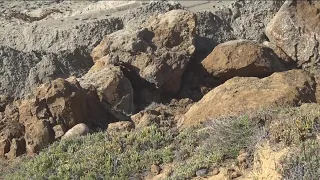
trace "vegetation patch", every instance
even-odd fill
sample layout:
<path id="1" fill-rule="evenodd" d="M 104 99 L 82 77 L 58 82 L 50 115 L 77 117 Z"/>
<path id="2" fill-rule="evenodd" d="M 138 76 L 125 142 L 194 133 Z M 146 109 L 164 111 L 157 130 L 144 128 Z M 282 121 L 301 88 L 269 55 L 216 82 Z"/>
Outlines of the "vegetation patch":
<path id="1" fill-rule="evenodd" d="M 235 158 L 240 150 L 247 148 L 255 134 L 256 125 L 246 117 L 218 120 L 214 122 L 187 129 L 180 132 L 171 128 L 162 127 L 154 125 L 128 132 L 121 132 L 112 135 L 102 132 L 71 140 L 64 140 L 53 144 L 42 152 L 32 160 L 24 161 L 21 166 L 10 173 L 5 175 L 4 179 L 111 179 L 141 179 L 150 173 L 150 168 L 152 164 L 163 165 L 169 163 L 173 163 L 174 169 L 169 179 L 183 179 L 192 177 L 198 169 L 204 167 L 209 168 L 219 162 L 226 158 Z"/>

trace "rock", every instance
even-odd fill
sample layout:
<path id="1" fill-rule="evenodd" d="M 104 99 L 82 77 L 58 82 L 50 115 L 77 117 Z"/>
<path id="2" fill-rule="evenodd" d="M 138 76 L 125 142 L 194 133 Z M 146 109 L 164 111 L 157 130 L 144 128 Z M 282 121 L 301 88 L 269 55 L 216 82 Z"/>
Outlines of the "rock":
<path id="1" fill-rule="evenodd" d="M 0 46 L 0 94 L 9 96 L 18 97 L 23 95 L 24 84 L 28 76 L 30 69 L 35 66 L 41 60 L 36 54 L 32 52 L 28 53 L 24 53 L 5 46 Z"/>
<path id="2" fill-rule="evenodd" d="M 85 124 L 81 123 L 79 124 L 78 124 L 73 127 L 66 132 L 64 136 L 62 136 L 62 139 L 69 139 L 74 138 L 85 135 L 89 133 L 89 127 Z"/>
<path id="3" fill-rule="evenodd" d="M 261 43 L 266 40 L 264 32 L 265 28 L 270 21 L 278 11 L 285 0 L 276 0 L 260 1 L 251 0 L 247 1 L 237 1 L 232 5 L 231 9 L 234 9 L 231 12 L 232 15 L 237 14 L 241 15 L 231 20 L 231 26 L 233 30 L 233 34 L 239 39 L 244 39 L 257 41 Z M 236 12 L 240 10 L 240 13 Z"/>
<path id="4" fill-rule="evenodd" d="M 320 35 L 319 37 L 320 24 L 318 12 L 320 7 L 320 1 L 293 1 L 289 0 L 284 3 L 279 11 L 269 23 L 266 29 L 266 33 L 271 43 L 273 43 L 280 48 L 298 64 L 298 66 L 308 67 L 316 65 L 319 60 L 319 47 Z"/>
<path id="5" fill-rule="evenodd" d="M 6 107 L 12 100 L 9 96 L 4 95 L 0 95 L 0 112 L 1 112 L 5 111 Z"/>
<path id="6" fill-rule="evenodd" d="M 275 73 L 268 77 L 260 79 L 253 77 L 236 77 L 229 80 L 212 90 L 199 101 L 192 106 L 179 121 L 178 126 L 182 128 L 197 124 L 204 121 L 209 120 L 223 116 L 235 116 L 248 111 L 276 106 L 296 106 L 304 102 L 315 102 L 315 83 L 312 77 L 302 70 L 292 70 L 284 72 Z"/>
<path id="7" fill-rule="evenodd" d="M 205 56 L 212 51 L 214 47 L 215 47 L 219 44 L 230 40 L 235 39 L 235 38 L 232 31 L 232 27 L 230 26 L 230 22 L 225 18 L 222 16 L 220 16 L 213 12 L 207 11 L 197 11 L 199 12 L 195 12 L 197 18 L 195 43 L 196 51 L 199 55 L 205 54 Z"/>
<path id="8" fill-rule="evenodd" d="M 196 12 L 197 19 L 197 23 L 196 50 L 199 55 L 207 55 L 219 44 L 228 41 L 238 39 L 242 39 L 253 40 L 261 43 L 266 40 L 264 33 L 265 27 L 270 21 L 280 8 L 284 0 L 280 0 L 260 1 L 248 0 L 250 1 L 236 1 L 230 6 L 224 8 L 220 10 L 210 11 L 202 11 Z"/>
<path id="9" fill-rule="evenodd" d="M 72 83 L 60 78 L 59 78 L 49 83 L 42 84 L 34 93 L 39 105 L 38 104 L 36 115 L 39 118 L 46 118 L 49 116 L 55 117 L 56 122 L 59 124 L 64 124 L 68 128 L 72 128 L 75 124 L 86 121 L 87 113 L 86 100 L 86 96 L 85 92 L 81 87 L 78 82 Z M 43 107 L 41 106 L 43 103 Z"/>
<path id="10" fill-rule="evenodd" d="M 214 167 L 211 173 L 212 175 L 216 175 L 220 173 L 220 172 L 219 168 L 215 167 L 215 169 Z"/>
<path id="11" fill-rule="evenodd" d="M 47 54 L 39 55 L 41 60 L 34 66 L 30 68 L 27 78 L 25 82 L 24 93 L 25 95 L 35 90 L 35 88 L 41 84 L 50 82 L 57 78 L 65 78 L 71 76 L 75 76 L 79 77 L 86 73 L 92 65 L 92 63 L 88 55 L 83 55 L 82 50 L 75 50 L 74 52 L 66 51 L 60 51 L 54 54 L 52 53 Z"/>
<path id="12" fill-rule="evenodd" d="M 108 124 L 108 128 L 107 130 L 109 133 L 113 132 L 117 133 L 121 131 L 131 131 L 135 126 L 133 122 L 129 121 L 118 121 L 120 122 L 116 122 Z"/>
<path id="13" fill-rule="evenodd" d="M 3 137 L 1 137 L 0 144 L 0 157 L 4 157 L 4 155 L 10 151 L 10 143 L 7 139 L 3 139 Z"/>
<path id="14" fill-rule="evenodd" d="M 135 123 L 136 128 L 141 128 L 152 125 L 153 124 L 160 124 L 160 120 L 162 120 L 156 115 L 151 113 L 145 112 L 139 112 L 138 114 L 131 116 L 132 121 Z"/>
<path id="15" fill-rule="evenodd" d="M 59 78 L 49 83 L 43 84 L 37 88 L 31 97 L 23 100 L 19 106 L 19 121 L 25 128 L 25 133 L 24 137 L 27 144 L 27 153 L 36 153 L 45 146 L 61 136 L 65 131 L 79 123 L 83 123 L 85 122 L 93 125 L 99 123 L 107 123 L 107 112 L 103 112 L 104 110 L 101 106 L 98 99 L 94 100 L 95 98 L 93 95 L 83 89 L 74 76 L 66 80 Z"/>
<path id="16" fill-rule="evenodd" d="M 110 104 L 109 106 L 111 113 L 114 111 L 118 112 L 112 114 L 116 117 L 120 120 L 124 120 L 129 118 L 122 119 L 124 118 L 117 116 L 119 112 L 123 117 L 134 112 L 133 96 L 133 90 L 130 82 L 124 75 L 119 67 L 111 65 L 105 65 L 102 61 L 97 63 L 89 70 L 90 71 L 79 79 L 79 80 L 82 87 L 87 88 L 92 85 L 97 91 L 99 98 L 101 102 Z"/>
<path id="17" fill-rule="evenodd" d="M 17 121 L 17 117 L 11 116 L 6 117 L 4 114 L 4 117 L 0 118 L 0 157 L 5 157 L 6 154 L 10 152 L 11 156 L 18 156 L 25 152 L 25 149 L 26 145 L 22 143 L 21 142 L 23 138 L 24 132 L 24 127 L 18 122 Z"/>
<path id="18" fill-rule="evenodd" d="M 278 56 L 281 61 L 286 67 L 290 67 L 294 66 L 295 63 L 294 62 L 291 57 L 290 57 L 280 48 L 274 44 L 267 41 L 263 42 L 264 43 L 262 44 L 266 46 L 273 50 L 276 55 Z"/>
<path id="19" fill-rule="evenodd" d="M 240 40 L 236 40 L 220 44 L 201 62 L 206 71 L 216 77 L 218 77 L 223 80 L 226 80 L 236 76 L 260 77 L 264 77 L 278 71 L 284 70 L 284 66 L 280 62 L 276 54 L 271 49 L 264 46 L 258 44 L 252 41 Z"/>
<path id="20" fill-rule="evenodd" d="M 154 176 L 159 174 L 161 170 L 161 168 L 157 165 L 153 165 L 155 164 L 151 165 L 151 172 Z"/>
<path id="21" fill-rule="evenodd" d="M 242 165 L 248 162 L 249 155 L 246 151 L 243 151 L 239 152 L 239 154 L 237 158 L 238 164 L 241 165 Z"/>
<path id="22" fill-rule="evenodd" d="M 142 6 L 135 9 L 130 10 L 122 15 L 119 16 L 121 19 L 123 23 L 124 27 L 124 29 L 137 29 L 142 28 L 144 23 L 147 22 L 150 17 L 157 16 L 160 14 L 163 14 L 169 11 L 177 9 L 183 9 L 183 7 L 179 3 L 172 1 L 151 1 L 145 5 Z"/>
<path id="23" fill-rule="evenodd" d="M 238 177 L 242 176 L 242 173 L 239 171 L 234 171 L 232 172 L 231 172 L 229 177 L 232 179 L 238 178 Z"/>
<path id="24" fill-rule="evenodd" d="M 207 175 L 208 173 L 208 169 L 207 168 L 203 168 L 196 171 L 196 176 L 199 177 L 203 177 Z"/>
<path id="25" fill-rule="evenodd" d="M 23 138 L 19 139 L 13 138 L 11 142 L 10 149 L 10 150 L 5 156 L 9 159 L 13 159 L 25 153 L 26 151 L 26 143 L 24 139 Z"/>
<path id="26" fill-rule="evenodd" d="M 64 126 L 61 124 L 54 126 L 53 129 L 55 137 L 55 139 L 57 139 L 63 136 L 65 133 L 66 132 Z"/>
<path id="27" fill-rule="evenodd" d="M 169 12 L 150 19 L 150 20 L 142 26 L 145 27 L 137 31 L 126 29 L 128 30 L 121 30 L 106 36 L 97 47 L 95 47 L 91 54 L 94 61 L 108 55 L 109 59 L 109 63 L 116 65 L 122 65 L 140 77 L 145 81 L 166 92 L 176 92 L 179 90 L 181 77 L 194 51 L 195 21 L 195 17 L 193 13 L 182 10 L 173 10 Z"/>
<path id="28" fill-rule="evenodd" d="M 41 84 L 46 83 L 57 78 L 62 77 L 67 77 L 71 75 L 75 75 L 79 76 L 83 74 L 87 71 L 92 64 L 88 59 L 90 57 L 81 57 L 81 52 L 77 51 L 71 53 L 67 51 L 55 54 L 49 53 L 24 52 L 18 51 L 8 47 L 0 46 L 0 60 L 1 58 L 0 67 L 0 86 L 0 93 L 4 95 L 11 96 L 19 98 L 23 97 L 29 94 Z"/>

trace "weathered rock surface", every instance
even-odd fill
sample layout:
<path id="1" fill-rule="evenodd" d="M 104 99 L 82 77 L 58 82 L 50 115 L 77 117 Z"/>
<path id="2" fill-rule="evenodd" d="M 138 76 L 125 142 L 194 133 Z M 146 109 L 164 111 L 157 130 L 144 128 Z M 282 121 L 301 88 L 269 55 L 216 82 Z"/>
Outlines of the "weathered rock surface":
<path id="1" fill-rule="evenodd" d="M 92 50 L 101 40 L 106 35 L 123 28 L 125 24 L 128 28 L 132 28 L 132 25 L 137 25 L 141 24 L 151 16 L 166 12 L 172 9 L 181 9 L 181 5 L 173 3 L 159 2 L 148 3 L 140 8 L 131 10 L 127 12 L 122 10 L 138 7 L 145 3 L 137 2 L 110 2 L 106 1 L 92 2 L 78 2 L 76 6 L 71 2 L 64 1 L 60 3 L 54 2 L 48 2 L 35 4 L 31 2 L 22 3 L 16 2 L 11 4 L 6 2 L 2 3 L 0 8 L 2 15 L 0 15 L 0 22 L 6 25 L 0 29 L 0 40 L 2 47 L 0 47 L 0 72 L 3 71 L 0 76 L 0 94 L 5 94 L 22 97 L 29 93 L 40 84 L 45 83 L 60 77 L 65 78 L 73 75 L 79 77 L 83 75 L 93 65 L 89 55 Z M 25 10 L 23 13 L 19 7 Z"/>
<path id="2" fill-rule="evenodd" d="M 85 135 L 89 133 L 89 128 L 86 124 L 82 123 L 78 124 L 73 127 L 67 131 L 64 135 L 63 137 L 62 135 L 62 139 L 70 139 Z"/>
<path id="3" fill-rule="evenodd" d="M 197 124 L 204 121 L 222 116 L 233 116 L 245 112 L 261 108 L 266 108 L 276 106 L 296 106 L 303 102 L 315 102 L 315 84 L 314 79 L 305 72 L 301 70 L 291 70 L 285 72 L 275 73 L 268 77 L 261 79 L 253 77 L 236 77 L 229 80 L 223 84 L 212 90 L 207 94 L 198 102 L 191 107 L 184 116 L 180 118 L 179 127 L 185 127 Z"/>
<path id="4" fill-rule="evenodd" d="M 288 55 L 295 61 L 297 62 L 298 66 L 313 66 L 317 64 L 320 58 L 319 53 L 319 47 L 320 35 L 319 37 L 320 23 L 319 17 L 320 1 L 295 1 L 287 0 L 283 5 L 279 11 L 268 25 L 266 29 L 266 34 L 271 42 L 279 47 Z"/>
<path id="5" fill-rule="evenodd" d="M 36 89 L 33 93 L 34 94 L 22 100 L 18 100 L 6 105 L 5 110 L 0 113 L 0 133 L 0 144 L 1 157 L 7 152 L 9 157 L 17 156 L 26 151 L 28 154 L 36 153 L 45 146 L 64 135 L 68 129 L 80 123 L 87 123 L 94 128 L 98 126 L 101 128 L 106 128 L 109 122 L 107 117 L 109 117 L 108 111 L 101 105 L 97 95 L 95 93 L 90 87 L 88 90 L 83 89 L 75 77 L 71 77 L 66 80 L 59 78 L 48 83 L 43 84 Z"/>
<path id="6" fill-rule="evenodd" d="M 242 40 L 235 40 L 220 44 L 201 62 L 206 71 L 221 80 L 226 80 L 236 76 L 249 77 L 262 77 L 267 76 L 273 73 L 278 71 L 285 70 L 284 66 L 280 63 L 278 56 L 269 48 L 252 41 Z"/>
<path id="7" fill-rule="evenodd" d="M 0 94 L 12 96 L 17 97 L 22 97 L 29 94 L 39 85 L 43 83 L 46 83 L 59 77 L 63 77 L 65 78 L 71 75 L 79 76 L 85 73 L 89 68 L 93 64 L 87 58 L 80 56 L 81 52 L 76 50 L 73 54 L 67 51 L 56 54 L 48 53 L 50 54 L 31 52 L 24 52 L 18 51 L 8 47 L 2 46 L 0 48 L 0 73 Z"/>
<path id="8" fill-rule="evenodd" d="M 131 69 L 146 81 L 167 92 L 177 92 L 180 87 L 180 79 L 194 51 L 195 21 L 194 13 L 182 10 L 174 10 L 154 18 L 144 25 L 144 28 L 137 31 L 129 30 L 121 30 L 106 36 L 103 40 L 91 53 L 94 61 L 96 61 L 104 56 L 109 56 L 111 64 L 118 65 L 122 64 L 127 68 Z"/>
<path id="9" fill-rule="evenodd" d="M 118 113 L 113 113 L 116 118 L 117 116 L 119 120 L 123 119 L 116 114 L 120 113 L 124 116 L 128 114 L 132 114 L 134 112 L 133 95 L 133 90 L 130 82 L 124 75 L 119 67 L 111 65 L 107 65 L 102 61 L 98 61 L 88 72 L 88 73 L 83 76 L 79 79 L 81 86 L 87 89 L 89 86 L 93 86 L 97 91 L 100 101 L 105 104 L 109 104 L 111 113 L 115 111 Z"/>
<path id="10" fill-rule="evenodd" d="M 135 124 L 133 122 L 129 121 L 118 121 L 120 122 L 116 122 L 108 124 L 108 127 L 107 132 L 110 133 L 118 133 L 122 131 L 129 131 L 133 129 L 134 127 L 135 129 Z"/>
<path id="11" fill-rule="evenodd" d="M 257 41 L 261 43 L 266 40 L 264 33 L 266 26 L 269 22 L 274 16 L 280 8 L 284 1 L 285 0 L 258 1 L 251 0 L 249 1 L 235 1 L 228 7 L 217 10 L 209 11 L 202 11 L 196 12 L 197 20 L 196 50 L 201 54 L 205 54 L 206 55 L 211 52 L 214 47 L 221 43 L 232 40 L 239 39 L 244 39 Z"/>

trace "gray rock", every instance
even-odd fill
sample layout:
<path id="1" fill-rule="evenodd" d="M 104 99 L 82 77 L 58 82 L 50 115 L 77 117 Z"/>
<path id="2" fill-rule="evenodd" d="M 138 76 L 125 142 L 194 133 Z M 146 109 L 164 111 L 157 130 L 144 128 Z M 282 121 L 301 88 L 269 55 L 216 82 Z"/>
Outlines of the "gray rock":
<path id="1" fill-rule="evenodd" d="M 257 1 L 251 0 L 247 1 L 235 0 L 231 5 L 231 6 L 220 9 L 221 10 L 203 11 L 197 12 L 197 28 L 196 49 L 198 53 L 207 53 L 211 52 L 214 47 L 219 44 L 228 41 L 236 39 L 244 39 L 257 41 L 262 43 L 266 38 L 264 31 L 266 26 L 280 8 L 284 0 L 261 1 Z"/>
<path id="2" fill-rule="evenodd" d="M 203 168 L 196 171 L 196 176 L 199 177 L 203 177 L 207 175 L 208 171 L 208 169 L 207 168 Z"/>
<path id="3" fill-rule="evenodd" d="M 42 60 L 38 57 L 36 53 L 32 52 L 27 53 L 21 52 L 5 46 L 0 46 L 0 94 L 12 96 L 21 96 L 24 92 L 24 83 L 28 77 L 29 71 L 32 67 L 37 66 L 35 65 Z"/>
<path id="4" fill-rule="evenodd" d="M 76 125 L 70 129 L 63 135 L 61 139 L 69 139 L 74 138 L 85 135 L 89 133 L 89 127 L 85 124 L 81 123 Z"/>

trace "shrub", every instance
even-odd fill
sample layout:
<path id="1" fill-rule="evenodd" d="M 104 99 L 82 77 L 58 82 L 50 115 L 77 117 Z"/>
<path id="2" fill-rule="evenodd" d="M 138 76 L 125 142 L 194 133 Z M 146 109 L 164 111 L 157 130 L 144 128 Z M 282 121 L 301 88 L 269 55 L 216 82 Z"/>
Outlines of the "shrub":
<path id="1" fill-rule="evenodd" d="M 301 143 L 299 147 L 285 158 L 282 163 L 282 168 L 281 172 L 283 176 L 284 179 L 289 180 L 318 180 L 320 176 L 320 146 L 319 141 L 315 140 L 308 140 L 308 141 Z"/>

